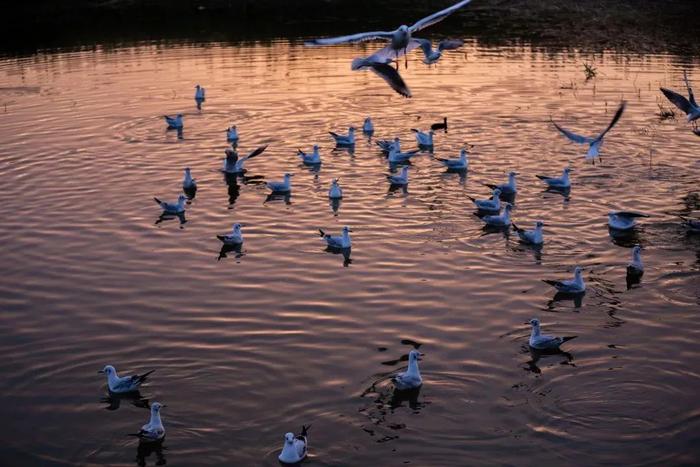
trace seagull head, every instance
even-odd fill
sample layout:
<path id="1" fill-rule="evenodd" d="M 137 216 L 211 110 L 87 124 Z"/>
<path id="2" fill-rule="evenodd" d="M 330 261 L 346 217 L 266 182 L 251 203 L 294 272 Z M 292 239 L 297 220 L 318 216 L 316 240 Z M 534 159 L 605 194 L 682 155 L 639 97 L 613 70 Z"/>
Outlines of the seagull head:
<path id="1" fill-rule="evenodd" d="M 580 266 L 576 266 L 574 270 L 574 274 L 577 278 L 581 276 L 582 272 L 582 268 Z"/>
<path id="2" fill-rule="evenodd" d="M 350 126 L 348 130 L 350 134 L 354 133 L 355 129 L 355 127 L 354 126 Z"/>
<path id="3" fill-rule="evenodd" d="M 535 224 L 536 228 L 539 229 L 543 228 L 544 224 L 544 222 L 540 220 L 537 220 Z"/>
<path id="4" fill-rule="evenodd" d="M 287 444 L 292 444 L 294 443 L 295 437 L 293 433 L 289 432 L 284 435 L 286 445 Z"/>
<path id="5" fill-rule="evenodd" d="M 151 406 L 151 410 L 154 412 L 158 412 L 164 407 L 168 407 L 158 402 L 154 402 Z"/>
<path id="6" fill-rule="evenodd" d="M 568 174 L 573 170 L 570 167 L 566 167 L 564 170 L 564 173 Z"/>
<path id="7" fill-rule="evenodd" d="M 191 168 L 187 167 L 184 169 L 186 173 L 190 173 L 190 169 Z"/>
<path id="8" fill-rule="evenodd" d="M 399 32 L 403 34 L 407 34 L 409 33 L 409 29 L 407 25 L 401 25 L 398 29 Z"/>
<path id="9" fill-rule="evenodd" d="M 641 253 L 642 248 L 641 245 L 635 245 L 633 248 L 632 252 L 634 257 L 638 257 Z"/>
<path id="10" fill-rule="evenodd" d="M 494 198 L 498 198 L 500 195 L 502 191 L 500 188 L 495 188 L 492 192 L 492 196 L 493 194 Z"/>
<path id="11" fill-rule="evenodd" d="M 338 178 L 334 178 L 333 180 L 332 178 L 332 183 L 333 185 L 337 185 L 339 180 Z"/>
<path id="12" fill-rule="evenodd" d="M 99 373 L 103 373 L 109 376 L 110 375 L 115 374 L 116 372 L 115 368 L 111 365 L 106 365 L 103 369 L 99 371 Z"/>
<path id="13" fill-rule="evenodd" d="M 514 171 L 510 171 L 512 172 L 509 172 L 508 176 L 510 177 L 508 178 L 514 179 L 518 173 Z"/>
<path id="14" fill-rule="evenodd" d="M 343 229 L 343 233 L 348 233 L 353 231 L 348 227 L 350 226 L 344 226 Z"/>
<path id="15" fill-rule="evenodd" d="M 540 323 L 538 319 L 536 318 L 532 318 L 528 323 L 534 327 L 539 327 L 540 325 Z"/>
<path id="16" fill-rule="evenodd" d="M 314 145 L 313 146 L 313 151 L 316 152 L 319 150 L 319 146 L 316 144 Z"/>
<path id="17" fill-rule="evenodd" d="M 175 116 L 178 118 L 182 118 L 183 116 L 183 114 L 179 113 Z"/>
<path id="18" fill-rule="evenodd" d="M 241 226 L 241 224 L 239 223 L 234 223 L 232 227 L 233 229 L 233 231 L 240 232 Z"/>
<path id="19" fill-rule="evenodd" d="M 512 208 L 512 204 L 510 203 L 505 203 L 504 210 L 504 211 L 509 213 L 510 212 Z"/>
<path id="20" fill-rule="evenodd" d="M 180 203 L 184 203 L 186 200 L 187 199 L 185 195 L 184 194 L 180 194 L 178 198 L 178 202 Z"/>
<path id="21" fill-rule="evenodd" d="M 285 173 L 284 176 L 285 178 L 289 178 L 295 175 L 292 173 Z"/>
<path id="22" fill-rule="evenodd" d="M 196 83 L 195 88 L 199 89 L 201 87 L 199 86 L 201 85 L 197 84 Z"/>
<path id="23" fill-rule="evenodd" d="M 420 353 L 419 351 L 414 349 L 409 352 L 409 361 L 414 361 L 416 362 L 421 359 L 419 358 L 421 354 Z"/>

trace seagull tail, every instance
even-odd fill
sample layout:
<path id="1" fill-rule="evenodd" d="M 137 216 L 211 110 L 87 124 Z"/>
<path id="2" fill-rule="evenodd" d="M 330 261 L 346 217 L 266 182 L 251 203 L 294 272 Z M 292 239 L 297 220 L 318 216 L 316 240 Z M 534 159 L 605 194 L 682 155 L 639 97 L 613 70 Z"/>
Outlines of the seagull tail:
<path id="1" fill-rule="evenodd" d="M 562 343 L 569 341 L 578 337 L 579 336 L 566 336 L 562 337 Z"/>
<path id="2" fill-rule="evenodd" d="M 554 280 L 548 280 L 544 279 L 543 282 L 555 287 L 560 283 L 560 281 Z"/>
<path id="3" fill-rule="evenodd" d="M 518 227 L 515 223 L 512 223 L 512 225 L 513 229 L 517 232 L 521 232 L 522 230 L 522 229 Z"/>
<path id="4" fill-rule="evenodd" d="M 492 189 L 498 188 L 497 187 L 497 185 L 493 184 L 487 184 L 485 183 L 484 185 Z"/>
<path id="5" fill-rule="evenodd" d="M 155 369 L 153 369 L 141 375 L 139 375 L 138 380 L 140 382 L 144 382 L 150 374 L 151 374 L 157 370 Z"/>
<path id="6" fill-rule="evenodd" d="M 319 229 L 320 235 L 321 237 L 325 237 L 326 235 L 326 234 L 323 230 L 319 228 L 318 231 Z"/>
<path id="7" fill-rule="evenodd" d="M 302 425 L 301 436 L 306 437 L 308 436 L 308 431 L 311 426 L 311 424 L 307 425 Z"/>
<path id="8" fill-rule="evenodd" d="M 411 131 L 416 133 L 420 133 L 420 130 L 412 128 Z"/>
<path id="9" fill-rule="evenodd" d="M 337 133 L 331 132 L 329 130 L 329 133 L 332 137 L 337 139 L 338 135 Z"/>
<path id="10" fill-rule="evenodd" d="M 536 175 L 537 178 L 541 180 L 545 180 L 549 178 L 548 176 L 540 175 Z"/>
<path id="11" fill-rule="evenodd" d="M 162 205 L 162 201 L 160 200 L 156 197 L 153 198 L 155 202 L 159 205 Z"/>
<path id="12" fill-rule="evenodd" d="M 471 200 L 472 202 L 476 202 L 477 200 L 477 199 L 471 196 L 467 195 L 467 198 Z"/>
<path id="13" fill-rule="evenodd" d="M 226 240 L 226 237 L 222 235 L 216 235 L 217 239 L 218 239 L 223 242 Z"/>

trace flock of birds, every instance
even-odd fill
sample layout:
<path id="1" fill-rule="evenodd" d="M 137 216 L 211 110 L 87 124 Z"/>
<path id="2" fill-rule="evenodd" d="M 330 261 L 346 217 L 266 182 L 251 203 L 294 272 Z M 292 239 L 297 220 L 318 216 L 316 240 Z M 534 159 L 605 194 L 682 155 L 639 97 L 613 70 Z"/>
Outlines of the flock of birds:
<path id="1" fill-rule="evenodd" d="M 311 45 L 327 45 L 378 39 L 390 41 L 389 45 L 370 56 L 353 61 L 352 69 L 371 69 L 387 80 L 393 88 L 403 95 L 410 96 L 410 92 L 391 62 L 397 60 L 418 46 L 423 50 L 427 65 L 440 59 L 442 51 L 456 49 L 463 41 L 452 40 L 442 41 L 434 51 L 429 40 L 412 38 L 412 34 L 440 21 L 456 10 L 468 4 L 471 0 L 465 0 L 427 17 L 410 26 L 401 26 L 397 30 L 388 32 L 381 31 L 310 41 Z M 491 196 L 485 199 L 470 198 L 475 205 L 476 213 L 487 227 L 514 230 L 522 242 L 539 249 L 544 243 L 544 222 L 538 219 L 531 230 L 518 227 L 511 219 L 512 204 L 517 193 L 517 172 L 510 172 L 506 181 L 500 184 L 487 185 L 492 189 Z M 400 172 L 386 176 L 391 187 L 406 187 L 409 182 L 409 167 L 405 164 L 415 155 L 426 150 L 432 152 L 434 132 L 440 130 L 447 131 L 447 120 L 433 124 L 428 132 L 414 129 L 418 149 L 402 151 L 400 138 L 375 141 L 392 167 L 403 165 Z M 586 158 L 594 161 L 599 158 L 604 139 L 622 117 L 626 107 L 623 100 L 606 129 L 593 136 L 583 136 L 572 132 L 551 121 L 555 128 L 571 142 L 587 146 Z M 265 152 L 267 146 L 260 146 L 241 158 L 236 151 L 240 136 L 235 125 L 226 129 L 226 138 L 231 147 L 226 149 L 222 172 L 237 176 L 246 172 L 245 163 Z M 309 426 L 303 426 L 299 434 L 285 433 L 283 449 L 278 457 L 283 464 L 296 464 L 307 456 Z M 120 377 L 113 366 L 107 365 L 100 371 L 106 375 L 109 392 L 116 394 L 130 393 L 138 390 L 152 372 Z M 392 381 L 397 391 L 414 390 L 423 384 L 418 363 L 422 354 L 416 350 L 411 350 L 408 356 L 408 367 L 406 371 L 395 375 Z M 164 214 L 177 215 L 184 213 L 187 199 L 195 196 L 197 185 L 190 169 L 186 167 L 182 184 L 183 192 L 174 203 L 154 198 Z M 160 412 L 165 406 L 155 401 L 150 408 L 150 420 L 134 435 L 145 443 L 162 442 L 166 434 Z M 527 323 L 532 327 L 528 346 L 539 351 L 556 351 L 564 343 L 577 336 L 560 337 L 541 334 L 539 319 L 533 318 Z M 627 235 L 635 229 L 637 220 L 649 216 L 643 213 L 627 211 L 612 211 L 607 214 L 610 235 Z M 660 88 L 664 95 L 687 115 L 697 135 L 696 122 L 700 116 L 700 109 L 695 100 L 686 76 L 689 99 L 669 89 Z M 582 268 L 576 265 L 572 279 L 544 280 L 561 294 L 579 296 L 587 292 Z M 319 228 L 321 237 L 330 249 L 347 251 L 351 249 L 351 228 L 345 225 L 339 235 L 332 235 Z M 565 167 L 560 176 L 537 175 L 547 188 L 567 195 L 571 189 L 570 167 Z M 469 169 L 468 148 L 462 148 L 458 157 L 449 159 L 434 158 L 449 171 L 463 172 Z M 627 278 L 638 281 L 644 273 L 640 244 L 632 248 L 632 258 L 627 268 Z M 239 248 L 244 242 L 240 223 L 234 223 L 230 232 L 216 236 L 225 245 Z M 266 182 L 271 194 L 291 194 L 293 173 L 284 173 L 282 180 Z M 350 126 L 347 134 L 329 133 L 338 147 L 353 147 L 355 143 L 355 128 Z M 316 166 L 322 163 L 318 145 L 314 145 L 310 153 L 299 150 L 297 154 L 304 165 Z M 332 201 L 344 198 L 338 178 L 333 178 L 327 196 Z M 183 130 L 183 114 L 164 116 L 169 129 Z M 197 84 L 194 98 L 199 109 L 205 100 L 205 90 Z M 375 130 L 371 117 L 366 117 L 361 130 L 366 135 L 372 135 Z M 691 231 L 700 232 L 700 220 L 683 218 L 683 222 Z"/>

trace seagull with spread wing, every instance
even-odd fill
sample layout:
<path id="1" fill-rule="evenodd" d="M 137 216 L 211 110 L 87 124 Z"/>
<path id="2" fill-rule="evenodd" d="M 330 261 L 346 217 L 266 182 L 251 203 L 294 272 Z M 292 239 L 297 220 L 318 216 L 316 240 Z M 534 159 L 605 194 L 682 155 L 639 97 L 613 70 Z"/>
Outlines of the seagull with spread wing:
<path id="1" fill-rule="evenodd" d="M 668 100 L 687 115 L 687 121 L 693 123 L 694 127 L 696 127 L 696 121 L 700 116 L 700 107 L 696 102 L 693 92 L 689 84 L 686 72 L 684 70 L 684 79 L 687 89 L 689 97 L 686 98 L 680 94 L 665 88 L 660 88 L 661 92 L 665 95 Z"/>
<path id="2" fill-rule="evenodd" d="M 626 107 L 626 103 L 624 100 L 620 105 L 609 125 L 598 135 L 594 137 L 591 137 L 579 135 L 563 128 L 553 121 L 552 122 L 555 127 L 559 131 L 572 142 L 580 144 L 588 144 L 589 148 L 586 157 L 592 159 L 599 156 L 599 152 L 602 145 L 604 136 L 614 127 L 621 117 Z"/>

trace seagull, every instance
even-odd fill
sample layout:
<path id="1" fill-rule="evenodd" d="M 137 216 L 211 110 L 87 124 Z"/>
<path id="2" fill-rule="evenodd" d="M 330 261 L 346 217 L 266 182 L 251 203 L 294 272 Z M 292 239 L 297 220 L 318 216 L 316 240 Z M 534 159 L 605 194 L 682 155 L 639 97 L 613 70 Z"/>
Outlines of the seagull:
<path id="1" fill-rule="evenodd" d="M 355 58 L 352 62 L 351 67 L 353 71 L 369 69 L 380 77 L 396 92 L 403 97 L 410 98 L 412 95 L 410 90 L 398 71 L 388 64 L 389 59 L 381 57 L 388 51 L 392 49 L 387 47 L 368 57 Z"/>
<path id="2" fill-rule="evenodd" d="M 338 146 L 350 146 L 355 144 L 355 135 L 354 137 L 355 127 L 349 127 L 347 135 L 340 135 L 333 132 L 329 132 L 335 141 Z"/>
<path id="3" fill-rule="evenodd" d="M 538 319 L 534 318 L 525 324 L 530 324 L 532 327 L 531 334 L 528 343 L 531 348 L 540 350 L 553 349 L 557 349 L 562 344 L 577 337 L 577 336 L 558 337 L 554 336 L 542 335 L 540 329 L 540 323 Z"/>
<path id="4" fill-rule="evenodd" d="M 322 229 L 319 229 L 320 234 L 326 242 L 328 247 L 340 249 L 346 249 L 351 248 L 351 241 L 349 232 L 353 231 L 347 226 L 344 226 L 341 235 L 337 236 L 333 236 L 325 233 Z"/>
<path id="5" fill-rule="evenodd" d="M 534 229 L 530 231 L 520 228 L 513 223 L 512 225 L 514 229 L 518 235 L 521 241 L 531 244 L 535 245 L 539 245 L 543 244 L 543 230 L 544 222 L 540 220 L 536 221 Z"/>
<path id="6" fill-rule="evenodd" d="M 455 11 L 467 5 L 472 0 L 463 0 L 449 7 L 424 18 L 410 26 L 402 25 L 394 31 L 378 31 L 361 33 L 331 38 L 315 39 L 304 43 L 307 45 L 332 45 L 365 41 L 378 39 L 379 40 L 391 41 L 388 47 L 398 60 L 402 49 L 405 54 L 411 40 L 412 34 L 428 27 L 441 21 L 451 14 Z"/>
<path id="7" fill-rule="evenodd" d="M 184 212 L 185 208 L 186 196 L 181 194 L 179 195 L 177 203 L 172 203 L 164 202 L 159 199 L 155 197 L 153 198 L 155 201 L 161 208 L 165 213 L 170 213 L 175 214 Z"/>
<path id="8" fill-rule="evenodd" d="M 492 197 L 489 199 L 480 200 L 469 196 L 467 197 L 472 200 L 476 206 L 478 210 L 483 211 L 497 212 L 500 211 L 500 202 L 501 188 L 495 188 L 492 193 Z"/>
<path id="9" fill-rule="evenodd" d="M 141 430 L 137 433 L 130 435 L 138 437 L 141 441 L 150 442 L 157 442 L 163 440 L 165 436 L 165 430 L 160 415 L 160 410 L 164 407 L 168 407 L 157 402 L 154 402 L 151 406 L 151 410 L 150 419 L 148 423 L 142 426 Z"/>
<path id="10" fill-rule="evenodd" d="M 608 224 L 610 228 L 617 230 L 629 230 L 634 228 L 636 224 L 636 218 L 643 217 L 650 217 L 646 214 L 626 211 L 612 211 L 608 213 Z"/>
<path id="11" fill-rule="evenodd" d="M 517 193 L 516 178 L 517 172 L 511 171 L 508 175 L 508 182 L 503 184 L 496 185 L 492 184 L 487 184 L 485 185 L 492 189 L 499 188 L 501 191 L 501 195 L 508 196 L 513 195 Z"/>
<path id="12" fill-rule="evenodd" d="M 632 261 L 628 264 L 627 269 L 627 275 L 639 276 L 643 275 L 644 271 L 643 263 L 641 257 L 641 245 L 635 245 L 632 250 Z"/>
<path id="13" fill-rule="evenodd" d="M 684 225 L 691 231 L 698 232 L 700 232 L 700 220 L 688 218 L 683 216 L 679 216 L 682 220 Z"/>
<path id="14" fill-rule="evenodd" d="M 233 125 L 226 130 L 227 137 L 227 141 L 233 143 L 237 143 L 239 140 L 239 136 L 237 130 L 236 125 Z"/>
<path id="15" fill-rule="evenodd" d="M 419 370 L 418 363 L 420 354 L 416 349 L 409 351 L 409 362 L 407 371 L 397 374 L 392 380 L 397 390 L 408 390 L 417 388 L 422 385 L 422 378 Z"/>
<path id="16" fill-rule="evenodd" d="M 552 177 L 541 175 L 536 175 L 536 177 L 545 182 L 549 188 L 558 189 L 566 189 L 570 188 L 571 184 L 569 177 L 571 170 L 568 166 L 563 171 L 563 172 L 561 177 Z"/>
<path id="17" fill-rule="evenodd" d="M 332 179 L 332 183 L 328 193 L 328 197 L 331 199 L 340 199 L 343 197 L 342 190 L 338 183 L 339 179 L 337 178 Z"/>
<path id="18" fill-rule="evenodd" d="M 177 129 L 181 130 L 182 129 L 184 125 L 183 120 L 183 116 L 182 114 L 178 114 L 174 117 L 173 117 L 165 115 L 163 116 L 168 126 L 168 129 Z"/>
<path id="19" fill-rule="evenodd" d="M 688 99 L 681 95 L 675 92 L 665 88 L 659 88 L 667 98 L 673 104 L 687 115 L 687 121 L 695 123 L 695 122 L 700 116 L 700 106 L 696 103 L 693 92 L 689 84 L 687 77 L 687 74 L 684 70 L 684 78 L 687 89 L 689 95 Z"/>
<path id="20" fill-rule="evenodd" d="M 432 47 L 431 41 L 426 39 L 413 39 L 413 41 L 417 41 L 424 54 L 424 58 L 423 63 L 429 65 L 438 61 L 441 57 L 444 50 L 453 50 L 457 49 L 463 45 L 464 41 L 457 39 L 450 39 L 442 40 L 438 45 L 437 49 L 433 50 Z"/>
<path id="21" fill-rule="evenodd" d="M 197 186 L 196 182 L 191 175 L 191 171 L 188 166 L 185 170 L 182 187 L 185 192 L 191 192 L 196 190 Z"/>
<path id="22" fill-rule="evenodd" d="M 503 211 L 498 215 L 488 215 L 481 218 L 481 220 L 485 222 L 487 226 L 500 227 L 510 226 L 511 224 L 510 215 L 512 207 L 511 203 L 505 203 Z"/>
<path id="23" fill-rule="evenodd" d="M 566 293 L 581 293 L 585 292 L 586 288 L 584 281 L 582 277 L 582 268 L 578 266 L 574 269 L 574 278 L 569 280 L 564 280 L 560 281 L 554 280 L 543 280 L 543 282 L 551 285 L 556 288 L 559 292 Z"/>
<path id="24" fill-rule="evenodd" d="M 285 440 L 282 452 L 278 457 L 279 461 L 285 464 L 296 464 L 302 461 L 307 456 L 308 436 L 308 429 L 311 427 L 302 425 L 302 430 L 300 435 L 295 435 L 290 432 L 285 434 Z"/>
<path id="25" fill-rule="evenodd" d="M 442 129 L 446 132 L 448 127 L 447 122 L 447 117 L 444 117 L 442 123 L 435 123 L 431 125 L 431 129 L 434 131 Z"/>
<path id="26" fill-rule="evenodd" d="M 198 84 L 195 87 L 196 91 L 195 92 L 195 97 L 194 95 L 195 100 L 200 101 L 200 102 L 205 100 L 205 89 Z"/>
<path id="27" fill-rule="evenodd" d="M 396 136 L 393 141 L 391 140 L 379 140 L 375 143 L 381 148 L 383 152 L 390 153 L 392 149 L 401 152 L 400 143 L 400 139 Z"/>
<path id="28" fill-rule="evenodd" d="M 141 375 L 135 374 L 135 375 L 120 377 L 118 376 L 115 368 L 111 365 L 106 365 L 99 373 L 107 374 L 107 379 L 109 391 L 113 393 L 127 393 L 137 391 L 142 383 L 146 381 L 147 377 L 156 370 L 151 370 Z"/>
<path id="29" fill-rule="evenodd" d="M 267 187 L 274 193 L 285 193 L 291 191 L 291 177 L 294 175 L 290 173 L 285 173 L 283 181 L 273 181 L 267 182 Z"/>
<path id="30" fill-rule="evenodd" d="M 451 159 L 435 158 L 440 162 L 449 170 L 467 170 L 469 162 L 467 156 L 467 150 L 463 148 L 460 152 L 460 157 L 456 159 Z"/>
<path id="31" fill-rule="evenodd" d="M 594 158 L 599 156 L 599 152 L 604 140 L 603 139 L 606 134 L 612 129 L 622 116 L 626 106 L 626 102 L 623 100 L 619 107 L 609 125 L 599 135 L 592 137 L 582 136 L 569 131 L 563 128 L 553 121 L 552 122 L 555 127 L 566 137 L 572 142 L 580 144 L 588 144 L 589 148 L 586 157 L 589 158 Z"/>
<path id="32" fill-rule="evenodd" d="M 416 138 L 418 146 L 423 147 L 433 147 L 433 138 L 434 132 L 432 129 L 428 132 L 423 132 L 417 129 L 411 129 L 411 131 L 415 133 Z"/>
<path id="33" fill-rule="evenodd" d="M 398 175 L 388 175 L 387 177 L 390 182 L 392 186 L 404 186 L 408 185 L 408 167 L 404 166 L 400 174 Z"/>
<path id="34" fill-rule="evenodd" d="M 303 163 L 307 165 L 317 165 L 321 164 L 321 157 L 319 153 L 319 146 L 314 144 L 312 153 L 306 153 L 299 149 L 297 151 L 297 155 L 301 158 Z"/>
<path id="35" fill-rule="evenodd" d="M 236 151 L 228 147 L 225 151 L 226 157 L 224 161 L 223 171 L 230 174 L 238 174 L 243 173 L 247 170 L 244 167 L 245 162 L 263 153 L 267 147 L 267 145 L 261 146 L 251 152 L 246 156 L 239 158 L 237 151 Z"/>
<path id="36" fill-rule="evenodd" d="M 388 157 L 388 161 L 395 164 L 408 161 L 408 160 L 419 152 L 419 150 L 414 150 L 406 152 L 401 152 L 397 150 L 392 149 L 389 153 Z"/>
<path id="37" fill-rule="evenodd" d="M 374 126 L 372 121 L 370 117 L 368 115 L 365 120 L 363 124 L 363 132 L 366 134 L 370 134 L 374 132 Z"/>
<path id="38" fill-rule="evenodd" d="M 243 243 L 243 239 L 241 231 L 241 223 L 234 223 L 232 227 L 232 231 L 228 234 L 221 235 L 217 235 L 217 238 L 222 242 L 227 245 L 239 245 Z"/>

